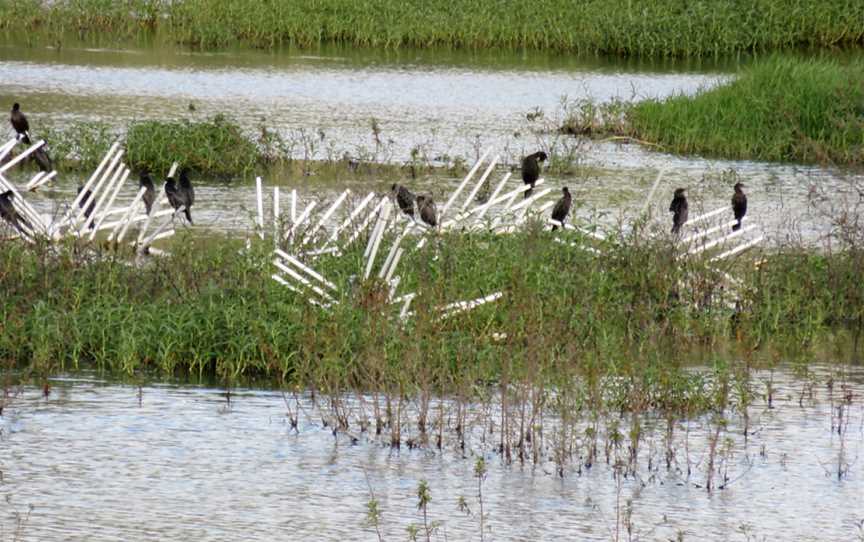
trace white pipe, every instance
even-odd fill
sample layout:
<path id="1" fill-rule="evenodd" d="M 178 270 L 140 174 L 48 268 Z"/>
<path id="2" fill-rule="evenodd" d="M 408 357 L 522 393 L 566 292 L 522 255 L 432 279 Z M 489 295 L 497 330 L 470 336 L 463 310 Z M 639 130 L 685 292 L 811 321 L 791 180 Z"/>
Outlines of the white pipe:
<path id="1" fill-rule="evenodd" d="M 727 229 L 737 224 L 737 220 L 733 220 L 728 222 L 718 225 L 696 233 L 686 238 L 681 240 L 680 244 L 687 244 L 691 242 L 710 235 L 719 231 Z"/>
<path id="2" fill-rule="evenodd" d="M 495 301 L 503 297 L 503 292 L 496 292 L 485 297 L 472 300 L 452 303 L 438 309 L 439 311 L 446 312 L 439 318 L 445 319 L 455 315 L 472 309 L 487 303 Z"/>
<path id="3" fill-rule="evenodd" d="M 446 214 L 450 207 L 469 181 L 474 175 L 488 155 L 490 151 L 487 149 L 477 161 L 457 188 L 452 194 L 442 209 L 440 216 L 442 217 Z M 498 158 L 496 155 L 495 162 Z"/>
<path id="4" fill-rule="evenodd" d="M 111 146 L 96 169 L 85 184 L 83 185 L 84 187 L 78 195 L 74 199 L 72 204 L 66 212 L 61 220 L 57 222 L 53 229 L 55 232 L 70 222 L 72 215 L 75 211 L 77 205 L 83 197 L 83 195 L 90 187 L 94 181 L 102 172 L 102 170 L 113 156 L 119 146 L 119 142 L 115 141 Z"/>
<path id="5" fill-rule="evenodd" d="M 717 261 L 739 253 L 752 247 L 764 240 L 764 236 L 760 235 L 760 236 L 748 242 L 738 246 L 710 259 L 711 262 Z"/>
<path id="6" fill-rule="evenodd" d="M 391 207 L 386 203 L 383 208 L 383 212 L 379 219 L 379 224 L 382 226 L 377 230 L 379 231 L 378 235 L 374 237 L 371 251 L 369 255 L 364 273 L 364 280 L 369 278 L 380 244 L 390 213 Z"/>
<path id="7" fill-rule="evenodd" d="M 13 205 L 17 210 L 30 224 L 30 229 L 35 235 L 37 226 L 42 231 L 48 234 L 48 230 L 46 225 L 39 214 L 21 194 L 15 185 L 0 173 L 0 185 L 6 190 L 13 192 Z"/>
<path id="8" fill-rule="evenodd" d="M 91 220 L 96 220 L 98 215 L 98 220 L 90 234 L 89 240 L 93 240 L 95 236 L 98 226 L 101 225 L 107 216 L 107 213 L 103 212 L 99 214 L 102 208 L 103 202 L 108 194 L 108 192 L 111 187 L 111 182 L 102 195 L 98 203 L 97 203 L 91 216 Z M 131 172 L 128 168 L 122 167 L 118 171 L 123 171 L 123 174 L 119 181 L 114 183 L 114 189 L 105 207 L 110 209 L 114 202 L 120 190 L 127 179 Z"/>
<path id="9" fill-rule="evenodd" d="M 383 228 L 381 217 L 383 213 L 379 212 L 374 226 L 366 247 L 364 251 L 363 257 L 364 259 L 368 258 L 375 240 L 379 234 L 379 230 Z"/>
<path id="10" fill-rule="evenodd" d="M 398 264 L 403 253 L 403 249 L 399 248 L 396 253 L 383 279 L 387 282 L 389 282 Z"/>
<path id="11" fill-rule="evenodd" d="M 173 161 L 168 173 L 167 177 L 172 178 L 173 178 L 178 168 L 179 164 L 177 161 Z"/>
<path id="12" fill-rule="evenodd" d="M 124 221 L 124 224 L 117 239 L 117 242 L 122 242 L 131 223 L 134 213 L 134 209 L 139 203 L 142 199 L 146 191 L 146 187 L 141 187 L 133 201 L 130 205 L 130 210 L 127 216 Z"/>
<path id="13" fill-rule="evenodd" d="M 496 187 L 489 199 L 486 203 L 482 205 L 475 220 L 475 223 L 479 223 L 490 207 L 489 202 L 495 201 L 496 198 L 507 182 L 512 175 L 512 173 L 508 172 Z"/>
<path id="14" fill-rule="evenodd" d="M 687 254 L 694 255 L 702 252 L 714 247 L 731 239 L 737 238 L 745 233 L 755 230 L 757 226 L 748 226 L 734 232 L 721 238 L 690 250 Z"/>
<path id="15" fill-rule="evenodd" d="M 167 209 L 156 213 L 151 213 L 151 215 L 141 214 L 137 215 L 130 219 L 130 223 L 134 223 L 148 220 L 150 218 L 158 218 L 160 217 L 174 215 L 175 211 L 172 209 Z M 98 231 L 114 229 L 123 224 L 123 219 L 117 221 L 106 223 L 99 227 Z M 131 210 L 131 206 L 126 208 Z"/>
<path id="16" fill-rule="evenodd" d="M 0 162 L 7 156 L 18 142 L 17 138 L 12 140 L 8 141 L 1 146 L 0 147 Z"/>
<path id="17" fill-rule="evenodd" d="M 299 226 L 306 222 L 310 214 L 317 204 L 317 201 L 311 201 L 299 218 L 297 222 L 292 223 L 292 227 L 290 229 L 286 234 L 284 238 L 293 237 L 295 233 Z"/>
<path id="18" fill-rule="evenodd" d="M 140 230 L 137 239 L 137 243 L 141 244 L 145 237 L 147 231 L 148 231 L 153 218 L 159 214 L 158 208 L 168 203 L 166 198 L 157 196 L 156 200 L 155 200 L 150 212 Z M 158 232 L 162 228 L 159 228 Z"/>
<path id="19" fill-rule="evenodd" d="M 125 152 L 121 149 L 112 160 L 108 168 L 105 170 L 88 195 L 88 191 L 93 178 L 84 186 L 73 200 L 72 206 L 73 212 L 77 206 L 78 211 L 72 222 L 73 227 L 77 229 L 79 224 L 83 218 L 90 203 L 99 192 L 105 182 L 118 165 L 120 159 Z"/>
<path id="20" fill-rule="evenodd" d="M 274 265 L 287 274 L 317 294 L 329 301 L 336 302 L 333 298 L 323 290 L 313 284 L 307 279 L 295 271 L 278 260 L 274 260 Z"/>
<path id="21" fill-rule="evenodd" d="M 654 183 L 651 189 L 647 198 L 644 203 L 640 213 L 644 215 L 648 209 L 650 204 L 653 199 L 655 192 L 662 178 L 665 173 L 667 168 L 663 167 L 658 173 Z"/>
<path id="22" fill-rule="evenodd" d="M 264 239 L 264 234 L 263 230 L 264 224 L 263 198 L 262 181 L 261 176 L 256 176 L 256 195 L 257 211 L 258 215 L 257 221 L 260 239 Z"/>
<path id="23" fill-rule="evenodd" d="M 335 284 L 327 280 L 320 274 L 311 268 L 307 266 L 291 255 L 280 249 L 276 249 L 275 253 L 280 257 L 297 267 L 329 288 L 335 292 L 339 291 Z"/>
<path id="24" fill-rule="evenodd" d="M 40 140 L 8 162 L 0 167 L 0 175 L 4 174 L 5 172 L 9 170 L 29 156 L 45 144 L 44 140 Z"/>
<path id="25" fill-rule="evenodd" d="M 387 198 L 386 197 L 382 197 L 378 204 L 373 209 L 364 219 L 360 226 L 356 228 L 344 245 L 349 245 L 365 231 L 382 207 Z"/>
<path id="26" fill-rule="evenodd" d="M 365 208 L 374 197 L 374 193 L 370 192 L 352 212 L 349 217 L 332 232 L 325 245 L 331 243 L 337 239 L 339 234 L 344 228 L 353 223 L 356 218 Z"/>
<path id="27" fill-rule="evenodd" d="M 46 184 L 56 177 L 58 171 L 54 170 L 41 178 L 37 183 L 33 184 L 30 184 L 25 188 L 29 191 L 34 191 L 42 186 Z"/>
<path id="28" fill-rule="evenodd" d="M 39 171 L 32 177 L 30 181 L 25 184 L 25 190 L 30 192 L 32 186 L 37 184 L 46 173 L 41 171 Z"/>
<path id="29" fill-rule="evenodd" d="M 154 232 L 153 234 L 146 238 L 139 234 L 138 243 L 140 246 L 147 247 L 156 240 L 156 238 L 173 222 L 170 220 L 165 220 Z M 149 225 L 151 222 L 148 217 L 148 221 L 145 221 L 145 225 Z"/>
<path id="30" fill-rule="evenodd" d="M 461 211 L 464 211 L 471 203 L 479 190 L 491 173 L 499 160 L 499 156 L 496 156 L 490 163 L 487 168 L 466 199 L 461 207 Z"/>
<path id="31" fill-rule="evenodd" d="M 324 213 L 314 227 L 308 231 L 302 240 L 301 245 L 308 243 L 312 238 L 323 226 L 345 200 L 350 193 L 350 190 L 345 189 L 327 211 Z"/>
<path id="32" fill-rule="evenodd" d="M 388 270 L 404 237 L 406 236 L 411 229 L 410 224 L 403 232 L 402 234 L 398 235 L 395 241 L 394 241 L 382 267 L 379 273 L 379 278 L 384 278 L 384 277 Z"/>
<path id="33" fill-rule="evenodd" d="M 730 209 L 727 205 L 702 215 L 688 220 L 682 225 L 687 226 L 694 224 L 699 221 L 705 220 L 712 217 L 727 211 Z"/>
<path id="34" fill-rule="evenodd" d="M 390 287 L 388 293 L 388 301 L 392 300 L 401 281 L 401 276 L 397 276 L 391 280 L 388 280 Z"/>
<path id="35" fill-rule="evenodd" d="M 306 256 L 310 256 L 314 257 L 326 254 L 339 254 L 339 247 L 325 247 L 327 248 L 322 248 L 303 252 L 302 255 Z"/>
<path id="36" fill-rule="evenodd" d="M 410 305 L 414 298 L 415 298 L 416 294 L 409 294 L 408 296 L 404 296 L 405 300 L 402 308 L 399 315 L 400 319 L 404 320 L 407 316 Z"/>

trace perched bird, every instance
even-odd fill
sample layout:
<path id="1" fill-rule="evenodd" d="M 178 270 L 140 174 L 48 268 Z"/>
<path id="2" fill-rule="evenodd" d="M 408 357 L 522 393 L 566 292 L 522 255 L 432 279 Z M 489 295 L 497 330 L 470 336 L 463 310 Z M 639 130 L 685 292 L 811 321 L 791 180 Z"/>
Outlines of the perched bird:
<path id="1" fill-rule="evenodd" d="M 688 203 L 685 194 L 685 188 L 679 188 L 675 190 L 673 199 L 670 205 L 669 211 L 673 213 L 673 226 L 671 231 L 674 235 L 679 233 L 682 225 L 687 221 L 689 213 Z"/>
<path id="2" fill-rule="evenodd" d="M 734 185 L 734 190 L 735 192 L 731 200 L 734 216 L 738 223 L 733 226 L 732 230 L 735 231 L 739 230 L 742 226 L 742 222 L 747 210 L 747 198 L 742 189 L 746 186 L 739 182 Z"/>
<path id="3" fill-rule="evenodd" d="M 572 202 L 572 198 L 567 186 L 562 188 L 563 195 L 557 202 L 553 208 L 551 218 L 554 220 L 564 223 L 569 213 Z M 556 230 L 558 226 L 553 224 L 552 231 Z"/>
<path id="4" fill-rule="evenodd" d="M 435 204 L 431 196 L 426 196 L 420 195 L 416 197 L 417 205 L 421 220 L 431 227 L 437 227 L 437 212 Z"/>
<path id="5" fill-rule="evenodd" d="M 23 235 L 27 234 L 22 227 L 22 223 L 25 227 L 31 228 L 30 224 L 18 213 L 13 204 L 14 194 L 11 190 L 0 194 L 0 216 Z"/>
<path id="6" fill-rule="evenodd" d="M 85 220 L 88 224 L 88 228 L 92 229 L 95 225 L 89 220 L 94 210 L 96 202 L 92 196 L 92 192 L 88 188 L 79 202 L 79 208 L 84 209 L 88 200 L 91 201 L 84 212 Z M 80 195 L 83 189 L 83 185 L 79 185 L 77 192 Z"/>
<path id="7" fill-rule="evenodd" d="M 528 198 L 532 193 L 534 186 L 540 175 L 540 167 L 539 162 L 544 162 L 547 158 L 547 153 L 540 151 L 527 156 L 522 159 L 521 167 L 523 183 L 530 185 L 531 188 L 524 192 L 524 198 Z"/>
<path id="8" fill-rule="evenodd" d="M 146 212 L 149 216 L 156 198 L 155 187 L 148 170 L 144 169 L 140 174 L 139 181 L 139 188 L 146 188 L 145 192 L 143 196 Z"/>
<path id="9" fill-rule="evenodd" d="M 409 216 L 414 217 L 414 204 L 416 197 L 413 193 L 404 186 L 394 183 L 391 188 L 391 190 L 395 195 L 396 201 L 401 211 Z"/>
<path id="10" fill-rule="evenodd" d="M 29 137 L 29 123 L 26 116 L 20 111 L 20 103 L 14 103 L 11 112 L 10 121 L 18 136 L 20 139 L 20 136 Z"/>
<path id="11" fill-rule="evenodd" d="M 192 224 L 190 207 L 194 201 L 194 192 L 188 177 L 187 169 L 181 170 L 180 181 L 180 186 L 177 185 L 173 177 L 167 177 L 164 189 L 170 203 L 175 210 L 180 210 L 182 207 L 188 221 Z"/>
<path id="12" fill-rule="evenodd" d="M 46 146 L 44 144 L 34 151 L 31 156 L 31 159 L 35 161 L 41 171 L 47 173 L 53 170 L 53 166 L 52 161 L 48 153 Z M 26 143 L 30 144 L 29 138 L 26 138 Z"/>

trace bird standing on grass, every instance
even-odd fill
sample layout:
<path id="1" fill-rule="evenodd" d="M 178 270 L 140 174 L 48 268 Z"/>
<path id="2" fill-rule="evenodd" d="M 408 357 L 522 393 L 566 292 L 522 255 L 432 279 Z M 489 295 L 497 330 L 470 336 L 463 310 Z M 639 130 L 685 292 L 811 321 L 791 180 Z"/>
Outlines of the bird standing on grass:
<path id="1" fill-rule="evenodd" d="M 10 120 L 11 123 L 16 132 L 18 139 L 20 139 L 22 135 L 29 140 L 29 123 L 26 116 L 20 110 L 20 103 L 14 103 L 11 111 Z"/>
<path id="2" fill-rule="evenodd" d="M 558 201 L 553 208 L 551 218 L 556 221 L 560 222 L 563 225 L 570 211 L 572 200 L 568 187 L 562 187 L 563 196 Z M 552 231 L 554 231 L 559 227 L 553 224 Z"/>
<path id="3" fill-rule="evenodd" d="M 542 151 L 523 157 L 521 164 L 522 179 L 524 184 L 530 185 L 530 188 L 524 192 L 524 198 L 527 199 L 531 194 L 536 182 L 539 178 L 540 174 L 540 162 L 547 160 L 547 154 Z"/>
<path id="4" fill-rule="evenodd" d="M 394 194 L 398 205 L 401 211 L 409 216 L 414 217 L 414 203 L 416 199 L 414 194 L 404 186 L 394 183 L 391 188 L 391 190 Z"/>
<path id="5" fill-rule="evenodd" d="M 11 190 L 0 194 L 0 216 L 23 235 L 27 235 L 22 227 L 22 224 L 28 228 L 31 228 L 30 224 L 18 213 L 13 204 L 14 194 Z"/>
<path id="6" fill-rule="evenodd" d="M 734 185 L 734 190 L 735 192 L 731 200 L 734 216 L 737 222 L 732 228 L 733 231 L 738 231 L 742 226 L 742 222 L 747 210 L 747 198 L 742 189 L 746 186 L 739 182 Z"/>
<path id="7" fill-rule="evenodd" d="M 669 211 L 673 213 L 673 225 L 671 233 L 676 234 L 680 233 L 680 230 L 684 223 L 688 220 L 689 210 L 684 188 L 679 188 L 675 190 L 673 199 L 670 205 Z"/>
<path id="8" fill-rule="evenodd" d="M 155 201 L 156 197 L 155 187 L 148 170 L 144 169 L 140 174 L 139 183 L 139 188 L 146 188 L 143 197 L 147 216 L 151 213 L 152 207 Z"/>
<path id="9" fill-rule="evenodd" d="M 417 205 L 421 220 L 428 225 L 432 227 L 437 227 L 437 210 L 434 202 L 431 196 L 426 196 L 420 195 L 416 197 Z"/>

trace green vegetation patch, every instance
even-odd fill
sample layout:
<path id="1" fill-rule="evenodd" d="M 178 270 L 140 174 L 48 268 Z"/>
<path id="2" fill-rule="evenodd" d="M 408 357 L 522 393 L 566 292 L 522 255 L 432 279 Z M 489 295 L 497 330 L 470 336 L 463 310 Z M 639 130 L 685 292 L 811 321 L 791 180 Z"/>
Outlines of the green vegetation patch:
<path id="1" fill-rule="evenodd" d="M 259 160 L 259 152 L 255 143 L 245 136 L 237 123 L 222 116 L 217 116 L 208 120 L 192 122 L 188 120 L 168 121 L 144 121 L 132 123 L 128 128 L 126 142 L 128 160 L 134 168 L 148 167 L 154 171 L 168 171 L 172 162 L 177 161 L 194 170 L 214 176 L 227 178 L 247 173 L 254 169 Z"/>
<path id="2" fill-rule="evenodd" d="M 457 4 L 444 0 L 323 0 L 312 2 L 301 0 L 175 0 L 127 0 L 120 2 L 105 0 L 8 0 L 0 4 L 0 28 L 46 29 L 56 36 L 65 31 L 103 33 L 124 37 L 157 32 L 173 41 L 205 48 L 226 46 L 239 42 L 268 49 L 286 45 L 312 46 L 325 42 L 377 47 L 428 46 L 533 48 L 573 52 L 649 56 L 706 56 L 808 46 L 860 45 L 864 39 L 864 3 L 845 0 L 637 0 L 536 0 L 532 2 L 485 0 Z"/>
<path id="3" fill-rule="evenodd" d="M 833 162 L 848 164 L 864 164 L 864 62 L 857 60 L 847 64 L 825 59 L 772 58 L 747 68 L 733 81 L 691 96 L 680 95 L 660 100 L 650 100 L 638 103 L 628 113 L 632 131 L 638 138 L 662 144 L 671 150 L 681 153 L 702 153 L 727 157 L 778 161 Z"/>

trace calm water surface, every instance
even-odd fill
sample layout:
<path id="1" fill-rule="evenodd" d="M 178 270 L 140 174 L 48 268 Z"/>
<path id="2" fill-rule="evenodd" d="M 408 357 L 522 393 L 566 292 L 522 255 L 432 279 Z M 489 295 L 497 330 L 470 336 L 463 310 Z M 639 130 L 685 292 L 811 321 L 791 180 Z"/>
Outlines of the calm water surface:
<path id="1" fill-rule="evenodd" d="M 33 508 L 21 540 L 375 540 L 375 532 L 363 523 L 370 487 L 380 502 L 384 535 L 389 540 L 407 540 L 406 527 L 423 521 L 415 506 L 418 481 L 428 479 L 431 490 L 430 519 L 442 523 L 436 540 L 479 540 L 477 481 L 472 475 L 476 454 L 484 454 L 490 471 L 482 489 L 490 540 L 614 540 L 616 517 L 629 504 L 634 540 L 674 540 L 681 532 L 685 540 L 858 540 L 864 508 L 864 372 L 850 372 L 829 391 L 825 384 L 829 369 L 817 369 L 813 394 L 798 402 L 806 383 L 785 370 L 775 372 L 773 409 L 759 399 L 750 411 L 750 437 L 744 440 L 741 420 L 732 415 L 723 441 L 727 488 L 709 494 L 701 487 L 705 480 L 707 419 L 680 421 L 676 428 L 676 467 L 667 471 L 663 462 L 662 422 L 647 419 L 637 475 L 619 479 L 601 457 L 591 469 L 568 468 L 562 479 L 549 462 L 533 467 L 508 466 L 476 438 L 465 453 L 421 449 L 396 451 L 363 434 L 356 443 L 321 426 L 321 418 L 308 397 L 302 398 L 299 432 L 290 430 L 282 395 L 271 391 L 237 390 L 228 406 L 223 390 L 173 385 L 149 385 L 139 390 L 94 379 L 57 379 L 48 399 L 37 389 L 24 388 L 0 418 L 0 527 L 11 534 L 16 514 Z M 839 405 L 844 405 L 844 430 L 841 437 L 833 430 Z M 458 510 L 458 496 L 464 496 L 475 516 L 470 517 Z M 838 480 L 837 464 L 844 461 L 848 472 Z M 846 392 L 854 394 L 850 405 L 843 401 Z"/>

